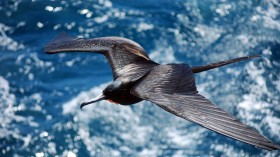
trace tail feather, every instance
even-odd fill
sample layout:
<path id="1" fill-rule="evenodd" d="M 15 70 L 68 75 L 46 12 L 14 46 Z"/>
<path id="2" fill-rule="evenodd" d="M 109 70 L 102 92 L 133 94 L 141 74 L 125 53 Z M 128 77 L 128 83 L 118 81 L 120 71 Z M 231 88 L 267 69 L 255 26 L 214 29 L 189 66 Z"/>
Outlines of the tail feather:
<path id="1" fill-rule="evenodd" d="M 226 65 L 238 62 L 245 60 L 248 60 L 249 59 L 261 57 L 261 55 L 250 55 L 252 56 L 241 57 L 228 60 L 219 62 L 206 65 L 200 66 L 198 66 L 192 67 L 192 72 L 194 73 L 198 73 L 209 70 L 220 67 Z"/>

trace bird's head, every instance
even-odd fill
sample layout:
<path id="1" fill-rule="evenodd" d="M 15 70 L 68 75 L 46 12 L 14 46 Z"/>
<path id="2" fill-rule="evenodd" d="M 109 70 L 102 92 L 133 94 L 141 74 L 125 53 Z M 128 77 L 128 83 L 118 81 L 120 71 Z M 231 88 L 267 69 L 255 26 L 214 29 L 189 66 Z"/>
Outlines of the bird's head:
<path id="1" fill-rule="evenodd" d="M 113 82 L 106 87 L 100 95 L 96 97 L 92 100 L 91 101 L 82 103 L 80 106 L 81 110 L 84 106 L 97 102 L 98 102 L 102 100 L 107 100 L 111 102 L 115 102 L 113 101 L 115 96 L 118 95 L 119 90 L 121 86 L 121 82 L 119 81 L 115 81 Z"/>

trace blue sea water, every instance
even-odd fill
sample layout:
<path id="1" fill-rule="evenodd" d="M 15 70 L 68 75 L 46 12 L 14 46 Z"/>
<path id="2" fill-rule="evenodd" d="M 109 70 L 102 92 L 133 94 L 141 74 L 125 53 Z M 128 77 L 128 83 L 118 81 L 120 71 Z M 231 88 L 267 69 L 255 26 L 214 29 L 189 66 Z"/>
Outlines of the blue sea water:
<path id="1" fill-rule="evenodd" d="M 276 0 L 252 0 L 244 1 L 228 0 L 206 1 L 196 0 L 182 1 L 166 0 L 162 1 L 152 0 L 143 1 L 137 0 L 93 0 L 87 1 L 65 0 L 61 1 L 55 0 L 0 0 L 0 156 L 34 156 L 38 157 L 49 156 L 64 156 L 70 157 L 83 156 L 127 156 L 144 157 L 167 156 L 179 157 L 184 156 L 280 156 L 280 151 L 267 151 L 229 138 L 213 132 L 166 112 L 150 102 L 143 102 L 130 106 L 115 105 L 105 101 L 85 107 L 81 112 L 79 108 L 80 103 L 88 100 L 101 93 L 102 89 L 112 80 L 111 69 L 103 56 L 92 53 L 69 53 L 54 55 L 43 54 L 43 46 L 55 36 L 63 31 L 75 36 L 90 38 L 105 36 L 121 36 L 134 40 L 144 47 L 150 57 L 159 63 L 187 63 L 192 66 L 206 64 L 242 56 L 256 54 L 261 54 L 265 57 L 232 65 L 195 75 L 198 89 L 204 96 L 248 125 L 256 129 L 262 134 L 275 143 L 280 144 L 280 8 L 280 2 Z"/>

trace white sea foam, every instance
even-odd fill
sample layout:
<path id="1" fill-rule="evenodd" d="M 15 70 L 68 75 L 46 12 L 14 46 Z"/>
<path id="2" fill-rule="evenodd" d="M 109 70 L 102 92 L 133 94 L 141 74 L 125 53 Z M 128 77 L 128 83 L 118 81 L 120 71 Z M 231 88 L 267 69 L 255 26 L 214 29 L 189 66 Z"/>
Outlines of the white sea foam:
<path id="1" fill-rule="evenodd" d="M 150 30 L 154 28 L 154 25 L 153 24 L 143 23 L 145 22 L 140 22 L 137 28 L 137 31 L 140 32 Z"/>
<path id="2" fill-rule="evenodd" d="M 30 106 L 34 105 L 35 106 L 31 108 L 38 112 L 42 112 L 42 107 L 38 104 L 41 102 L 42 98 L 40 94 L 36 93 L 25 99 L 22 99 L 20 104 L 16 106 L 16 98 L 14 94 L 10 92 L 10 86 L 8 80 L 7 80 L 1 76 L 0 77 L 0 104 L 1 104 L 0 108 L 2 112 L 2 114 L 0 114 L 0 138 L 13 138 L 18 141 L 20 144 L 18 148 L 16 148 L 22 150 L 28 148 L 33 138 L 31 134 L 29 134 L 23 135 L 19 129 L 18 130 L 17 125 L 19 125 L 31 127 L 38 127 L 39 125 L 38 123 L 34 121 L 34 117 L 30 115 L 31 116 L 21 116 L 17 114 L 17 111 L 23 111 L 27 109 L 24 103 L 27 101 L 34 102 L 29 104 Z"/>
<path id="3" fill-rule="evenodd" d="M 111 1 L 107 0 L 98 0 L 98 4 L 100 5 L 94 5 L 95 10 L 96 9 L 98 9 L 103 8 L 101 9 L 106 10 L 106 12 L 100 16 L 94 18 L 93 20 L 97 23 L 103 23 L 107 21 L 110 17 L 114 16 L 114 12 L 117 10 L 114 8 L 112 8 L 113 5 Z M 91 12 L 87 13 L 86 15 L 87 17 L 91 17 L 93 15 L 89 13 Z M 116 12 L 120 12 L 119 10 Z M 110 9 L 110 10 L 107 9 L 111 8 Z"/>
<path id="4" fill-rule="evenodd" d="M 180 148 L 189 148 L 194 147 L 201 142 L 201 134 L 207 130 L 201 127 L 197 126 L 195 129 L 187 130 L 189 131 L 183 130 L 179 130 L 176 128 L 167 129 L 166 134 L 167 132 L 167 137 L 169 138 L 172 143 L 172 145 L 178 146 Z"/>
<path id="5" fill-rule="evenodd" d="M 271 2 L 267 3 L 268 7 L 264 9 L 265 8 L 257 7 L 256 11 L 263 15 L 262 17 L 264 21 L 264 26 L 268 28 L 280 30 L 280 20 L 277 20 L 277 18 L 279 15 L 279 3 L 273 1 L 275 0 L 271 0 L 269 1 Z M 276 5 L 274 4 L 278 4 L 278 6 Z"/>
<path id="6" fill-rule="evenodd" d="M 93 88 L 89 91 L 82 92 L 75 98 L 67 102 L 63 105 L 63 114 L 65 114 L 74 113 L 78 108 L 79 110 L 79 104 L 83 103 L 82 102 L 91 100 L 96 94 L 96 96 L 99 95 L 108 83 L 106 83 L 99 86 L 100 87 Z"/>
<path id="7" fill-rule="evenodd" d="M 238 150 L 233 147 L 234 146 L 228 145 L 222 145 L 214 143 L 212 144 L 210 144 L 211 149 L 212 149 L 216 152 L 222 153 L 224 155 L 222 156 L 238 157 L 242 156 L 243 157 L 247 157 L 249 156 L 245 154 L 243 150 Z"/>
<path id="8" fill-rule="evenodd" d="M 107 0 L 98 0 L 99 4 L 102 5 L 107 8 L 111 8 L 113 5 L 111 1 Z"/>
<path id="9" fill-rule="evenodd" d="M 154 157 L 158 156 L 158 150 L 157 146 L 154 145 L 154 148 L 148 149 L 143 149 L 140 153 L 139 151 L 139 155 L 138 153 L 139 157 Z"/>
<path id="10" fill-rule="evenodd" d="M 13 29 L 12 28 L 5 25 L 1 23 L 0 24 L 0 47 L 4 47 L 2 48 L 5 49 L 12 51 L 16 51 L 20 49 L 23 49 L 24 47 L 24 45 L 19 43 L 11 38 L 5 33 L 9 31 L 13 31 Z"/>
<path id="11" fill-rule="evenodd" d="M 220 16 L 225 16 L 229 14 L 231 9 L 232 9 L 232 5 L 230 4 L 222 4 L 218 6 L 215 10 Z"/>
<path id="12" fill-rule="evenodd" d="M 261 109 L 269 106 L 269 104 L 264 102 L 258 101 L 256 97 L 256 95 L 252 94 L 247 94 L 249 95 L 244 95 L 243 97 L 243 101 L 238 104 L 239 107 L 244 109 L 250 112 L 250 110 L 261 110 Z"/>
<path id="13" fill-rule="evenodd" d="M 271 134 L 279 140 L 280 138 L 280 119 L 272 115 L 267 115 L 264 120 L 268 125 L 269 129 L 268 129 Z"/>
<path id="14" fill-rule="evenodd" d="M 62 157 L 76 157 L 77 155 L 73 152 L 69 150 L 65 150 L 62 154 Z"/>
<path id="15" fill-rule="evenodd" d="M 15 114 L 15 110 L 16 112 L 18 110 L 13 107 L 15 104 L 16 98 L 14 94 L 10 92 L 10 87 L 9 83 L 6 79 L 1 76 L 0 77 L 0 105 L 1 103 L 0 109 L 2 112 L 0 115 L 0 122 L 1 120 L 0 127 L 0 138 L 12 138 L 23 141 L 22 145 L 17 149 L 23 149 L 27 147 L 30 143 L 31 139 L 31 135 L 27 134 L 26 136 L 22 135 L 20 131 L 16 128 L 14 124 L 17 123 L 21 124 L 28 123 L 30 122 L 32 126 L 32 119 L 21 116 Z M 10 147 L 6 147 L 6 150 L 2 151 L 2 153 L 4 153 L 9 152 L 11 147 L 14 147 L 12 146 Z"/>
<path id="16" fill-rule="evenodd" d="M 0 107 L 3 114 L 0 114 L 0 122 L 1 120 L 0 127 L 0 137 L 2 138 L 8 135 L 12 135 L 13 134 L 12 130 L 10 130 L 9 125 L 15 117 L 19 119 L 19 117 L 16 117 L 14 114 L 13 109 L 12 107 L 15 101 L 15 95 L 10 93 L 10 89 L 9 82 L 1 76 L 0 77 L 0 102 L 1 106 Z M 19 135 L 15 133 L 14 136 L 18 136 Z"/>
<path id="17" fill-rule="evenodd" d="M 210 45 L 216 41 L 221 35 L 221 34 L 225 31 L 220 28 L 212 27 L 211 27 L 204 25 L 198 24 L 196 25 L 198 26 L 194 27 L 194 31 L 198 33 L 202 38 L 198 38 L 196 42 L 197 43 L 202 43 L 204 47 L 206 47 Z M 200 40 L 202 41 L 199 41 Z"/>
<path id="18" fill-rule="evenodd" d="M 1 84 L 0 89 L 2 92 L 0 93 L 5 94 L 3 93 L 8 93 L 10 88 L 9 85 L 8 81 L 6 80 L 1 76 L 0 77 L 0 86 Z"/>
<path id="19" fill-rule="evenodd" d="M 45 10 L 52 12 L 58 12 L 62 10 L 62 7 L 55 7 L 51 6 L 47 6 L 46 5 Z"/>
<path id="20" fill-rule="evenodd" d="M 32 53 L 28 54 L 22 54 L 18 56 L 15 62 L 19 67 L 18 72 L 22 74 L 28 78 L 28 80 L 32 81 L 32 80 L 36 79 L 36 73 L 33 72 L 33 71 L 35 68 L 40 69 L 47 69 L 48 71 L 48 73 L 54 72 L 55 70 L 54 66 L 53 66 L 52 62 L 48 61 L 44 61 L 39 58 L 37 54 L 38 53 Z M 21 87 L 20 92 L 24 93 L 24 89 L 22 88 Z"/>
<path id="21" fill-rule="evenodd" d="M 94 18 L 95 22 L 100 23 L 102 23 L 108 20 L 109 16 L 110 15 L 106 15 L 105 13 L 105 15 L 98 17 Z"/>
<path id="22" fill-rule="evenodd" d="M 81 61 L 81 59 L 82 58 L 79 57 L 75 58 L 66 62 L 65 64 L 69 67 L 71 67 L 76 63 Z"/>
<path id="23" fill-rule="evenodd" d="M 48 145 L 48 149 L 47 149 L 49 153 L 54 155 L 57 154 L 56 145 L 54 142 L 49 142 Z"/>
<path id="24" fill-rule="evenodd" d="M 274 115 L 272 115 L 270 110 L 274 108 L 276 109 L 276 107 L 267 102 L 263 101 L 259 98 L 265 95 L 273 96 L 273 92 L 272 94 L 265 83 L 265 79 L 263 75 L 264 71 L 264 69 L 259 69 L 255 66 L 253 62 L 249 62 L 245 67 L 245 68 L 248 72 L 250 79 L 254 81 L 248 88 L 249 88 L 250 93 L 243 95 L 243 100 L 236 106 L 238 106 L 240 115 L 247 120 L 249 124 L 261 132 L 262 125 L 268 126 L 268 130 L 270 134 L 279 139 L 280 139 L 279 132 L 280 132 L 279 127 L 280 129 L 280 118 Z M 261 125 L 259 124 L 256 124 L 252 121 L 257 117 L 255 113 L 261 113 L 263 116 L 264 114 Z"/>
<path id="25" fill-rule="evenodd" d="M 159 63 L 172 63 L 176 62 L 176 60 L 173 47 L 167 44 L 169 43 L 165 40 L 160 40 L 155 43 L 155 45 L 156 45 L 154 49 L 153 49 L 149 55 L 150 58 L 155 61 Z"/>

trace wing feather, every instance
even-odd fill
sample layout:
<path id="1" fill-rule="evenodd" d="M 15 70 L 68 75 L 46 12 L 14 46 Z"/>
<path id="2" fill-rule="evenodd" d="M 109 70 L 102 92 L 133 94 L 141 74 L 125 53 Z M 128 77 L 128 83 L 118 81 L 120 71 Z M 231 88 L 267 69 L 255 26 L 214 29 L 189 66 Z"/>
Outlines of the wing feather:
<path id="1" fill-rule="evenodd" d="M 103 54 L 106 58 L 110 64 L 113 73 L 114 79 L 118 78 L 120 73 L 117 73 L 117 71 L 121 71 L 125 66 L 132 64 L 136 65 L 139 69 L 143 65 L 147 65 L 151 67 L 158 64 L 149 59 L 149 58 L 145 51 L 140 45 L 133 41 L 125 38 L 119 37 L 102 37 L 90 39 L 86 39 L 73 37 L 63 32 L 56 37 L 47 44 L 44 48 L 44 52 L 50 54 L 58 53 L 63 52 L 93 52 Z M 143 74 L 140 75 L 142 76 L 149 71 L 149 67 L 148 69 L 142 69 Z M 127 66 L 125 69 L 127 70 Z"/>
<path id="2" fill-rule="evenodd" d="M 170 65 L 161 65 L 156 67 L 151 71 L 136 84 L 130 92 L 134 95 L 152 102 L 167 111 L 177 116 L 196 123 L 204 127 L 219 133 L 237 140 L 269 150 L 280 149 L 279 146 L 274 144 L 254 129 L 243 124 L 235 118 L 215 105 L 210 101 L 198 93 L 195 86 L 195 82 L 190 67 L 185 64 L 174 64 Z"/>

